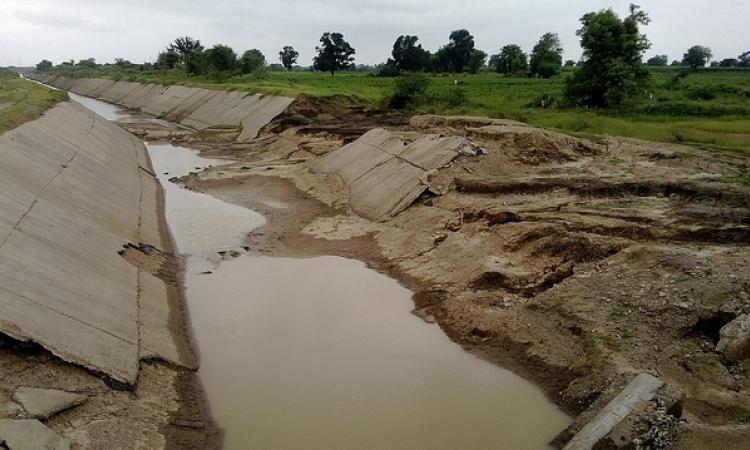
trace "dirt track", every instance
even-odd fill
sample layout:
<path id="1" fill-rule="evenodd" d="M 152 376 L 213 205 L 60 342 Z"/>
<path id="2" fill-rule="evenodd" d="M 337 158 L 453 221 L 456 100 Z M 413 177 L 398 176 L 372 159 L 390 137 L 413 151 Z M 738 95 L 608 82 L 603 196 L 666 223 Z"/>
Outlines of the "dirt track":
<path id="1" fill-rule="evenodd" d="M 271 218 L 268 225 L 247 237 L 251 251 L 282 255 L 334 254 L 358 258 L 393 276 L 415 291 L 416 313 L 439 324 L 455 340 L 474 352 L 535 380 L 559 404 L 582 418 L 559 438 L 562 443 L 637 372 L 653 373 L 675 388 L 674 399 L 685 395 L 679 420 L 658 407 L 639 413 L 622 433 L 630 446 L 637 435 L 642 448 L 737 448 L 750 440 L 750 430 L 732 419 L 750 409 L 746 372 L 742 361 L 731 361 L 715 350 L 721 328 L 737 316 L 750 311 L 749 188 L 725 181 L 747 174 L 749 159 L 737 154 L 614 138 L 593 143 L 504 121 L 471 118 L 401 117 L 355 110 L 331 110 L 303 99 L 269 126 L 256 141 L 245 144 L 210 143 L 211 133 L 181 141 L 212 156 L 227 156 L 241 162 L 190 176 L 182 180 L 187 186 L 254 209 Z M 311 163 L 376 126 L 384 126 L 408 143 L 427 133 L 459 136 L 481 151 L 478 156 L 461 155 L 425 180 L 425 193 L 406 210 L 383 222 L 370 222 L 350 212 L 348 189 L 335 175 L 310 172 Z"/>

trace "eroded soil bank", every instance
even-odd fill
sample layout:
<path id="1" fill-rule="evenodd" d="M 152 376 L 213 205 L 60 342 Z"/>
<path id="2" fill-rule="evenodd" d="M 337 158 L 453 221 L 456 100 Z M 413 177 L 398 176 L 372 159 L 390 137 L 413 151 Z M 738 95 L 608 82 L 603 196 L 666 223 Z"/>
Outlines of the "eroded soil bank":
<path id="1" fill-rule="evenodd" d="M 537 381 L 558 404 L 581 417 L 556 442 L 563 443 L 639 372 L 652 373 L 677 389 L 678 411 L 666 408 L 663 397 L 646 406 L 609 437 L 608 446 L 620 448 L 742 448 L 750 437 L 750 430 L 739 419 L 750 409 L 743 356 L 731 356 L 716 350 L 721 328 L 750 310 L 748 188 L 739 182 L 748 173 L 748 158 L 738 154 L 612 138 L 594 142 L 572 138 L 506 121 L 476 118 L 400 117 L 355 109 L 343 110 L 301 99 L 251 143 L 226 143 L 220 134 L 185 137 L 181 142 L 214 156 L 225 155 L 241 162 L 186 177 L 186 186 L 259 211 L 270 223 L 246 237 L 251 253 L 291 256 L 329 254 L 355 257 L 396 278 L 416 292 L 417 313 L 435 319 L 451 338 L 471 351 Z M 424 194 L 404 210 L 380 221 L 366 220 L 351 210 L 362 177 L 344 181 L 337 175 L 315 171 L 320 160 L 378 126 L 389 131 L 388 146 L 396 140 L 407 146 L 427 135 L 456 137 L 466 151 L 423 178 Z"/>

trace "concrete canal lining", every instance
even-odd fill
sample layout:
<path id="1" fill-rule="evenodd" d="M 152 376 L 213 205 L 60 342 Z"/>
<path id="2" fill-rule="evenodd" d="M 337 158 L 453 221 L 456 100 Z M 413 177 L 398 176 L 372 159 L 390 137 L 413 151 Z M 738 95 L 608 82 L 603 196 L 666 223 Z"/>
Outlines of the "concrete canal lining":
<path id="1" fill-rule="evenodd" d="M 126 243 L 148 243 L 162 249 L 170 247 L 160 210 L 161 188 L 153 175 L 145 147 L 139 139 L 77 104 L 67 102 L 56 106 L 39 119 L 25 124 L 0 136 L 0 332 L 19 340 L 36 342 L 63 359 L 106 374 L 124 383 L 136 384 L 140 358 L 156 358 L 192 368 L 195 363 L 182 328 L 174 319 L 178 298 L 172 288 L 159 279 L 127 262 L 118 253 Z"/>
<path id="2" fill-rule="evenodd" d="M 242 130 L 237 140 L 245 142 L 256 138 L 260 130 L 289 106 L 295 99 L 287 97 L 273 96 L 236 91 L 213 90 L 175 85 L 168 86 L 93 78 L 72 78 L 54 75 L 30 74 L 29 78 L 82 95 L 110 102 L 173 122 L 182 124 L 198 130 L 221 125 L 241 126 Z"/>

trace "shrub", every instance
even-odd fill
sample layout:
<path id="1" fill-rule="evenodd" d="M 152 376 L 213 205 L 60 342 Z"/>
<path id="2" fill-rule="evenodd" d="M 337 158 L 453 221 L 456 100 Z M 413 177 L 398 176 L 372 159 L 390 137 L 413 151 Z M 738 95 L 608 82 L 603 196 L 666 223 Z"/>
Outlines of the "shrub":
<path id="1" fill-rule="evenodd" d="M 388 101 L 390 107 L 398 109 L 403 109 L 408 106 L 412 106 L 418 102 L 419 97 L 423 95 L 429 85 L 430 81 L 426 76 L 419 74 L 411 74 L 398 77 L 394 84 L 394 90 Z"/>
<path id="2" fill-rule="evenodd" d="M 451 107 L 455 107 L 462 106 L 466 104 L 468 99 L 465 90 L 457 86 L 451 86 L 445 95 L 444 100 L 447 105 Z"/>

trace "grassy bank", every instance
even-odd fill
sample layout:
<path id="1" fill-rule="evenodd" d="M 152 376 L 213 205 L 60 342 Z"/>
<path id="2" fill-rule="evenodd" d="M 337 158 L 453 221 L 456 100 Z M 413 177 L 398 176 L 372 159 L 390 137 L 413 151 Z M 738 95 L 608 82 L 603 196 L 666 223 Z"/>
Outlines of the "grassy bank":
<path id="1" fill-rule="evenodd" d="M 476 115 L 519 120 L 533 125 L 557 129 L 580 135 L 615 135 L 667 142 L 689 143 L 710 147 L 750 151 L 750 71 L 708 70 L 693 74 L 670 88 L 668 82 L 678 72 L 667 68 L 652 71 L 652 85 L 648 97 L 617 111 L 569 109 L 559 106 L 565 79 L 570 74 L 569 70 L 550 80 L 506 77 L 491 72 L 472 75 L 430 75 L 431 83 L 424 97 L 415 108 L 417 112 Z M 304 94 L 319 97 L 342 95 L 349 96 L 366 105 L 377 108 L 392 91 L 394 79 L 377 77 L 366 73 L 340 73 L 333 77 L 327 74 L 310 72 L 271 72 L 261 80 L 249 75 L 232 77 L 221 81 L 212 78 L 188 77 L 182 70 L 162 71 L 124 71 L 111 66 L 97 69 L 69 71 L 64 75 L 105 77 L 146 83 L 194 85 L 219 89 L 240 90 L 276 95 L 293 96 Z M 543 98 L 546 106 L 541 107 Z"/>
<path id="2" fill-rule="evenodd" d="M 0 70 L 0 135 L 26 122 L 37 118 L 50 108 L 59 102 L 67 100 L 67 92 L 50 89 L 35 83 L 21 79 L 14 73 Z"/>

